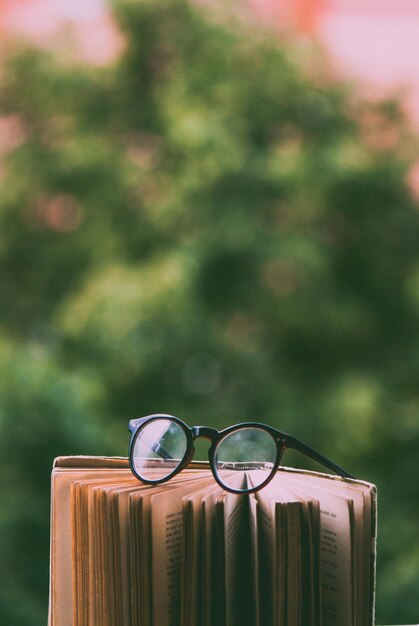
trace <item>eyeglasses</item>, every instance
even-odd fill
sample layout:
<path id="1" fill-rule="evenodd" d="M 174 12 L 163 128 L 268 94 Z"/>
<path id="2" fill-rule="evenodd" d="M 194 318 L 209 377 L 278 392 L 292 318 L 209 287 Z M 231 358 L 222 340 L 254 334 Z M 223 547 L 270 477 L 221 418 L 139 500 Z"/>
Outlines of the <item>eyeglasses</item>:
<path id="1" fill-rule="evenodd" d="M 129 450 L 129 461 L 132 472 L 138 479 L 147 484 L 159 484 L 169 480 L 187 466 L 192 459 L 195 451 L 194 442 L 199 436 L 208 439 L 211 443 L 208 451 L 210 467 L 217 483 L 224 489 L 233 493 L 252 493 L 266 486 L 276 473 L 286 448 L 294 449 L 339 475 L 348 478 L 353 477 L 336 464 L 296 438 L 267 425 L 251 422 L 238 424 L 219 431 L 210 427 L 200 426 L 189 427 L 182 421 L 176 417 L 164 414 L 156 414 L 131 420 L 128 427 L 132 434 Z"/>

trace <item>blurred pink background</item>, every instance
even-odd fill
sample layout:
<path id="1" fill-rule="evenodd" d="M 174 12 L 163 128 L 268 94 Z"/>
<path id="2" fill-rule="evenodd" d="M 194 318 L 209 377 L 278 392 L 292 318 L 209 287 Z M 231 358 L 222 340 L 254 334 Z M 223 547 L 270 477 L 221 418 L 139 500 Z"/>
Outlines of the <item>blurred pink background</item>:
<path id="1" fill-rule="evenodd" d="M 328 51 L 337 75 L 356 79 L 361 82 L 366 93 L 380 96 L 397 91 L 404 94 L 408 111 L 415 124 L 419 124 L 419 0 L 247 0 L 251 7 L 261 18 L 275 24 L 280 29 L 294 32 L 297 38 L 319 38 Z M 68 34 L 76 44 L 77 54 L 87 62 L 95 64 L 106 64 L 116 57 L 123 46 L 123 42 L 114 25 L 105 0 L 0 0 L 0 36 L 2 40 L 23 36 L 42 46 L 57 45 L 57 32 Z"/>
<path id="2" fill-rule="evenodd" d="M 77 55 L 87 62 L 99 65 L 111 62 L 120 51 L 123 45 L 122 39 L 114 25 L 106 0 L 0 0 L 0 37 L 2 41 L 20 38 L 28 39 L 32 42 L 42 47 L 50 47 L 59 45 L 58 33 L 62 39 L 63 33 L 76 44 Z"/>
<path id="3" fill-rule="evenodd" d="M 366 84 L 381 90 L 408 86 L 415 92 L 419 92 L 419 0 L 250 0 L 251 6 L 263 17 L 273 19 L 279 28 L 292 29 L 302 36 L 310 37 L 317 36 L 327 47 L 338 71 L 362 80 Z M 1 37 L 21 35 L 30 38 L 40 45 L 44 45 L 64 23 L 77 30 L 82 54 L 86 60 L 95 63 L 106 63 L 114 57 L 122 43 L 112 23 L 105 0 L 0 0 L 0 29 Z"/>

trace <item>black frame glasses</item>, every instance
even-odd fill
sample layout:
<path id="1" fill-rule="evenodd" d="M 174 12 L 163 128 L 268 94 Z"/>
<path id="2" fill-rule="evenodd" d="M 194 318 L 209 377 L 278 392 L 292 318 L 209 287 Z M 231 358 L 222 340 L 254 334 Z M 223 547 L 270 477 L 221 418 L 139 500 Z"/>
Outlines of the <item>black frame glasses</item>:
<path id="1" fill-rule="evenodd" d="M 209 464 L 215 480 L 221 488 L 232 493 L 250 493 L 255 492 L 267 485 L 272 479 L 277 471 L 284 453 L 286 449 L 294 449 L 335 473 L 345 478 L 353 478 L 349 473 L 329 459 L 296 438 L 267 425 L 256 422 L 247 422 L 231 426 L 221 431 L 205 426 L 190 427 L 177 417 L 166 414 L 155 414 L 130 420 L 128 428 L 132 434 L 129 447 L 129 463 L 134 476 L 144 483 L 155 485 L 168 481 L 186 467 L 194 457 L 194 441 L 201 436 L 211 442 L 208 452 Z M 269 464 L 263 461 L 227 462 L 217 460 L 219 452 L 233 434 L 239 441 L 246 428 L 251 435 L 258 435 L 269 441 L 272 452 Z M 159 421 L 170 421 L 170 426 L 182 436 L 181 455 L 172 456 L 165 448 L 163 437 L 160 439 L 146 440 L 150 424 Z M 244 488 L 234 488 L 233 483 L 228 484 L 221 474 L 220 467 L 225 471 L 230 470 L 230 476 L 233 470 L 264 470 L 267 474 L 256 487 L 250 483 Z M 166 464 L 164 477 L 151 478 L 148 469 L 144 469 L 143 474 L 138 466 L 137 448 L 141 448 L 144 437 L 149 450 L 155 456 L 146 458 L 147 468 L 160 469 Z"/>

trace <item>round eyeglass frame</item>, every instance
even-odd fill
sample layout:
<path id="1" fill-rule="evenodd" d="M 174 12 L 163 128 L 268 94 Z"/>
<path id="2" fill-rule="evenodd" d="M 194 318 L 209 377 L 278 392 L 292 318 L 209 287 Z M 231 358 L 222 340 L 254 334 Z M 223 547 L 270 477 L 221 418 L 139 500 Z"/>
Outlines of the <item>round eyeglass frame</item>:
<path id="1" fill-rule="evenodd" d="M 132 434 L 129 447 L 129 465 L 134 476 L 143 483 L 151 485 L 157 485 L 168 481 L 184 469 L 192 461 L 195 451 L 194 442 L 199 436 L 211 441 L 208 451 L 209 465 L 215 480 L 221 488 L 231 493 L 238 494 L 254 493 L 267 485 L 272 479 L 278 470 L 282 456 L 287 448 L 295 449 L 320 464 L 344 478 L 353 478 L 348 472 L 296 438 L 265 424 L 257 422 L 245 422 L 234 425 L 220 431 L 206 426 L 198 426 L 190 427 L 174 415 L 160 413 L 130 420 L 128 427 Z M 227 435 L 245 428 L 253 428 L 261 430 L 272 436 L 277 448 L 276 458 L 272 468 L 266 479 L 255 487 L 247 489 L 236 489 L 225 484 L 219 476 L 215 461 L 215 455 L 217 447 Z M 136 471 L 134 460 L 134 450 L 137 439 L 144 427 L 154 421 L 163 419 L 170 420 L 181 427 L 186 437 L 186 449 L 183 457 L 173 471 L 164 477 L 156 480 L 145 479 Z"/>

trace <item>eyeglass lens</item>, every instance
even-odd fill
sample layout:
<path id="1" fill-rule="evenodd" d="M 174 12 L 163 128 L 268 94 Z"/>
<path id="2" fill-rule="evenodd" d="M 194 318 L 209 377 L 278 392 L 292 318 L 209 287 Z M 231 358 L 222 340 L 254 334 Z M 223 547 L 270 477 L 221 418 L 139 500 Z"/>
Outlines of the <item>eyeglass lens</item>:
<path id="1" fill-rule="evenodd" d="M 227 435 L 218 443 L 214 455 L 214 465 L 220 482 L 227 487 L 240 491 L 246 491 L 260 486 L 267 480 L 274 470 L 277 454 L 277 445 L 272 435 L 265 430 L 255 427 L 246 427 L 237 430 Z"/>
<path id="2" fill-rule="evenodd" d="M 223 437 L 216 447 L 214 453 L 214 469 L 221 484 L 237 491 L 246 491 L 257 488 L 267 480 L 274 470 L 277 454 L 277 445 L 275 440 L 269 432 L 257 427 L 247 427 L 238 429 Z M 170 476 L 182 462 L 186 454 L 188 442 L 184 429 L 176 422 L 166 418 L 159 418 L 151 421 L 140 429 L 134 443 L 132 458 L 134 469 L 138 476 L 147 481 L 160 481 Z"/>
<path id="3" fill-rule="evenodd" d="M 184 429 L 177 423 L 169 419 L 162 418 L 153 420 L 144 426 L 139 432 L 135 440 L 132 457 L 133 466 L 137 474 L 146 481 L 158 481 L 168 477 L 175 471 L 184 458 L 187 448 L 187 438 Z"/>

